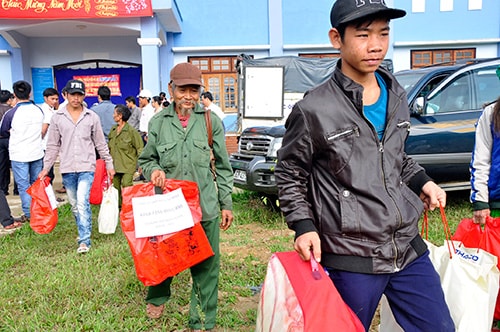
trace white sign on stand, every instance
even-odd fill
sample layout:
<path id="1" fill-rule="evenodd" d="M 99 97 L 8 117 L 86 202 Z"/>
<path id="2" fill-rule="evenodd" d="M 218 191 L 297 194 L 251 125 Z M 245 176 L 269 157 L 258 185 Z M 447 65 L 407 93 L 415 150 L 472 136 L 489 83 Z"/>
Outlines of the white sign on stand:
<path id="1" fill-rule="evenodd" d="M 132 198 L 132 203 L 136 238 L 142 238 L 163 235 L 180 231 L 194 226 L 193 218 L 189 206 L 180 188 L 166 194 Z"/>

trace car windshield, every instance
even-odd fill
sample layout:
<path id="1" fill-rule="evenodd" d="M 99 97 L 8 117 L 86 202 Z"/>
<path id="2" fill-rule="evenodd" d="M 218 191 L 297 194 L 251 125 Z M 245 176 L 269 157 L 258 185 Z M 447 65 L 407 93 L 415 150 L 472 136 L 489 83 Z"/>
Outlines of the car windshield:
<path id="1" fill-rule="evenodd" d="M 404 71 L 406 72 L 402 72 L 396 73 L 394 74 L 397 80 L 401 86 L 405 89 L 407 93 L 409 93 L 415 85 L 421 78 L 423 75 L 424 77 L 425 72 L 417 71 Z"/>

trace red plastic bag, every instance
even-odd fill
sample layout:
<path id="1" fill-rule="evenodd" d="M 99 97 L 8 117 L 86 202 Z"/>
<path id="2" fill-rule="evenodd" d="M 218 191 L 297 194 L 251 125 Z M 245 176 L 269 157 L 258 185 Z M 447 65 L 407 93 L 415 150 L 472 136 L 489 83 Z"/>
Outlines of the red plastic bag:
<path id="1" fill-rule="evenodd" d="M 194 223 L 193 227 L 177 232 L 160 236 L 145 238 L 136 238 L 135 233 L 132 197 L 154 196 L 154 186 L 150 183 L 139 184 L 122 189 L 122 209 L 120 215 L 122 229 L 128 241 L 131 250 L 138 279 L 146 286 L 156 285 L 186 269 L 214 255 L 213 251 L 201 224 L 202 213 L 199 201 L 199 191 L 196 182 L 167 179 L 165 193 L 181 188 L 190 209 Z"/>
<path id="2" fill-rule="evenodd" d="M 107 175 L 105 161 L 102 159 L 96 159 L 96 169 L 94 175 L 94 180 L 91 187 L 89 200 L 90 204 L 99 205 L 102 203 L 103 194 L 104 190 L 108 187 L 106 183 L 107 181 Z"/>
<path id="3" fill-rule="evenodd" d="M 319 276 L 314 277 L 312 271 L 310 262 L 303 261 L 296 252 L 280 252 L 272 255 L 268 267 L 259 303 L 256 325 L 256 332 L 291 331 L 319 332 L 340 331 L 350 332 L 365 331 L 364 327 L 354 312 L 344 302 L 330 278 L 319 265 Z"/>
<path id="4" fill-rule="evenodd" d="M 51 203 L 45 189 L 52 190 L 49 177 L 44 177 L 44 180 L 37 179 L 26 191 L 32 198 L 30 209 L 30 226 L 37 234 L 48 234 L 54 229 L 58 221 L 58 215 L 57 204 Z"/>
<path id="5" fill-rule="evenodd" d="M 462 242 L 464 246 L 472 248 L 480 248 L 494 255 L 498 258 L 498 262 L 497 266 L 500 270 L 500 218 L 488 218 L 483 230 L 479 224 L 474 223 L 473 219 L 469 218 L 466 218 L 461 220 L 452 238 L 454 240 Z M 499 320 L 500 318 L 500 291 L 497 300 L 494 315 L 494 319 Z"/>

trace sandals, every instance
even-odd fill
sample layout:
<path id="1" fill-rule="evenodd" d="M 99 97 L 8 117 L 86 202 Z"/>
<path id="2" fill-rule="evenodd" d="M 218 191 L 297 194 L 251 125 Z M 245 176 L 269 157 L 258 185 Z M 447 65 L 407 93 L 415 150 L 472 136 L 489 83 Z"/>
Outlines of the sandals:
<path id="1" fill-rule="evenodd" d="M 77 250 L 77 253 L 81 254 L 86 253 L 90 250 L 90 246 L 89 248 L 85 243 L 81 243 Z"/>
<path id="2" fill-rule="evenodd" d="M 151 303 L 147 303 L 146 308 L 146 312 L 148 317 L 152 319 L 156 319 L 160 318 L 163 312 L 164 308 L 164 304 L 157 306 Z"/>
<path id="3" fill-rule="evenodd" d="M 7 226 L 4 226 L 4 229 L 7 230 L 14 230 L 23 226 L 23 223 L 16 221 L 13 222 L 13 223 Z"/>

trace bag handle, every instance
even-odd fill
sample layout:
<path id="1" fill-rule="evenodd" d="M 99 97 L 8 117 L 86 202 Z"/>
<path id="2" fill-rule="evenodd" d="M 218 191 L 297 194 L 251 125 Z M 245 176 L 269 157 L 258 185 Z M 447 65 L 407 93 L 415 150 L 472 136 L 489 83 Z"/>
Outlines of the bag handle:
<path id="1" fill-rule="evenodd" d="M 208 139 L 208 143 L 211 149 L 213 148 L 213 139 L 212 124 L 210 112 L 212 111 L 208 110 L 207 110 L 204 115 L 205 115 L 205 119 L 207 131 Z"/>
<path id="2" fill-rule="evenodd" d="M 445 241 L 446 241 L 449 253 L 451 259 L 453 254 L 455 251 L 455 247 L 453 242 L 451 238 L 452 238 L 452 234 L 445 213 L 443 206 L 440 204 L 439 209 L 440 207 L 440 213 L 444 231 L 445 235 Z M 424 213 L 424 216 L 422 224 L 421 233 L 421 235 L 423 238 L 425 233 L 425 239 L 428 240 L 428 213 L 427 209 Z"/>

